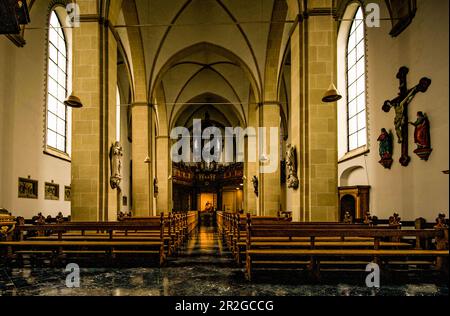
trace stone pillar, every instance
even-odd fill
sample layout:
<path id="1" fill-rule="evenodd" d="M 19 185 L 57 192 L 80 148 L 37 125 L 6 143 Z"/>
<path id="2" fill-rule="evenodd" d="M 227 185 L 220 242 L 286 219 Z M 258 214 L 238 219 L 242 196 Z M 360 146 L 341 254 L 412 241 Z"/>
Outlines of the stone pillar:
<path id="1" fill-rule="evenodd" d="M 106 36 L 107 36 L 105 46 L 106 47 L 105 54 L 107 57 L 105 67 L 106 71 L 105 80 L 106 98 L 107 107 L 105 113 L 107 120 L 105 128 L 105 133 L 107 141 L 105 145 L 106 155 L 105 159 L 106 165 L 106 177 L 108 181 L 106 185 L 107 201 L 107 209 L 105 212 L 105 221 L 116 221 L 117 219 L 118 212 L 121 208 L 121 200 L 122 192 L 118 189 L 112 189 L 109 183 L 109 179 L 111 175 L 111 167 L 109 159 L 109 151 L 112 145 L 116 140 L 116 122 L 117 92 L 117 42 L 110 28 L 105 28 Z"/>
<path id="2" fill-rule="evenodd" d="M 255 135 L 249 135 L 245 139 L 245 146 L 244 151 L 245 155 L 244 160 L 244 173 L 245 177 L 243 182 L 244 186 L 244 209 L 246 213 L 248 212 L 254 215 L 258 215 L 259 207 L 258 198 L 254 192 L 254 187 L 252 181 L 253 176 L 257 176 L 259 179 L 258 162 L 258 151 L 256 147 L 258 143 L 257 138 L 258 117 L 257 116 L 258 106 L 253 103 L 255 102 L 250 102 L 249 106 L 248 117 L 248 127 L 249 129 L 253 128 L 255 131 Z M 254 153 L 249 152 L 255 150 L 257 151 Z M 253 160 L 254 157 L 257 160 Z"/>
<path id="3" fill-rule="evenodd" d="M 322 103 L 322 97 L 332 81 L 336 82 L 336 22 L 328 15 L 323 15 L 324 9 L 330 8 L 331 0 L 316 4 L 324 6 L 319 8 L 309 8 L 310 12 L 309 17 L 299 24 L 291 37 L 292 63 L 292 93 L 291 116 L 292 123 L 290 136 L 292 142 L 299 145 L 299 164 L 300 194 L 293 192 L 289 193 L 288 201 L 294 212 L 295 218 L 304 221 L 338 221 L 337 166 L 337 109 L 335 103 Z M 299 122 L 297 129 L 295 121 Z"/>
<path id="4" fill-rule="evenodd" d="M 336 82 L 336 57 L 337 23 L 328 16 L 311 16 L 308 25 L 308 37 L 309 45 L 308 49 L 309 99 L 310 110 L 309 117 L 309 130 L 311 134 L 309 143 L 310 175 L 311 208 L 310 221 L 338 221 L 337 162 L 337 108 L 336 103 L 325 103 L 321 101 L 324 93 L 328 88 L 331 82 Z"/>
<path id="5" fill-rule="evenodd" d="M 262 136 L 258 131 L 259 152 L 258 157 L 260 160 L 259 180 L 260 184 L 259 196 L 260 208 L 260 215 L 267 216 L 276 216 L 279 210 L 280 206 L 281 187 L 280 180 L 280 152 L 279 148 L 280 134 L 280 105 L 276 102 L 265 102 L 260 105 L 259 114 L 260 127 L 266 127 L 265 140 L 264 142 Z M 271 144 L 271 128 L 276 128 L 278 131 L 276 144 Z M 269 163 L 271 165 L 276 165 L 273 172 L 262 172 L 262 167 L 264 166 L 268 167 Z M 266 155 L 269 160 L 266 162 L 261 161 L 262 155 Z M 277 151 L 276 153 L 270 151 L 271 147 Z"/>
<path id="6" fill-rule="evenodd" d="M 306 213 L 305 201 L 308 201 L 308 181 L 306 181 L 308 176 L 307 169 L 305 165 L 305 154 L 307 150 L 308 142 L 307 137 L 301 137 L 307 135 L 305 128 L 308 124 L 299 124 L 305 121 L 305 108 L 307 105 L 304 98 L 305 96 L 304 92 L 305 86 L 304 74 L 305 70 L 304 63 L 304 26 L 302 21 L 298 21 L 295 29 L 291 36 L 291 102 L 289 110 L 290 118 L 290 123 L 288 127 L 289 131 L 289 143 L 297 148 L 298 175 L 300 183 L 299 188 L 295 190 L 286 187 L 286 210 L 292 211 L 293 221 L 306 221 L 305 211 Z"/>
<path id="7" fill-rule="evenodd" d="M 132 146 L 132 174 L 133 216 L 148 216 L 152 215 L 152 197 L 151 190 L 152 186 L 151 171 L 153 160 L 146 164 L 145 159 L 148 157 L 152 157 L 149 144 L 150 142 L 151 132 L 149 128 L 150 124 L 150 120 L 151 110 L 149 106 L 146 102 L 137 102 L 132 105 L 132 133 L 133 137 Z"/>
<path id="8" fill-rule="evenodd" d="M 172 209 L 172 198 L 171 185 L 172 181 L 170 177 L 172 173 L 172 162 L 170 152 L 170 140 L 169 136 L 164 135 L 162 136 L 157 136 L 156 141 L 156 165 L 157 175 L 159 186 L 159 193 L 157 199 L 157 203 L 156 210 L 158 214 L 162 212 L 170 212 Z"/>
<path id="9" fill-rule="evenodd" d="M 117 203 L 110 202 L 109 197 L 110 192 L 109 185 L 109 143 L 114 140 L 115 130 L 115 105 L 116 93 L 115 89 L 116 75 L 117 45 L 107 26 L 99 17 L 96 0 L 79 1 L 81 17 L 81 26 L 73 29 L 73 91 L 81 100 L 84 106 L 80 109 L 74 109 L 72 120 L 72 192 L 71 213 L 73 221 L 103 221 L 109 219 L 109 207 L 115 207 L 117 211 Z M 114 85 L 114 89 L 110 88 Z"/>

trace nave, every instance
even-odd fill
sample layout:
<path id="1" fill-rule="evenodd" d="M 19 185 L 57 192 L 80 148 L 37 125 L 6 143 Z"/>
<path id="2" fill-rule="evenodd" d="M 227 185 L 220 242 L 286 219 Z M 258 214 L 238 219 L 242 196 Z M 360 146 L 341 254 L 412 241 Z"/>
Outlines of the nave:
<path id="1" fill-rule="evenodd" d="M 378 290 L 367 288 L 364 283 L 365 273 L 322 273 L 321 283 L 313 282 L 303 270 L 266 271 L 255 276 L 251 283 L 246 281 L 244 275 L 244 268 L 237 266 L 214 226 L 200 225 L 182 248 L 178 256 L 169 258 L 167 265 L 160 268 L 155 266 L 135 267 L 95 267 L 81 266 L 80 276 L 81 280 L 80 288 L 67 288 L 65 282 L 67 274 L 63 267 L 33 266 L 27 265 L 20 268 L 0 268 L 0 296 L 267 296 L 374 296 L 448 296 L 448 286 L 433 282 L 428 277 L 424 283 L 420 276 L 407 274 L 395 280 L 382 278 L 382 287 Z"/>

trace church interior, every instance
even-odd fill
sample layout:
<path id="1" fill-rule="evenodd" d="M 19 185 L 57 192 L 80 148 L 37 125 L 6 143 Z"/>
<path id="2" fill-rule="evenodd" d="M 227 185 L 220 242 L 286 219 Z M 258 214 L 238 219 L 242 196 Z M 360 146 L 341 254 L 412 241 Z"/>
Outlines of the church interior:
<path id="1" fill-rule="evenodd" d="M 449 2 L 440 0 L 0 0 L 0 296 L 84 295 L 117 296 L 226 295 L 230 296 L 415 295 L 448 296 L 449 116 Z"/>

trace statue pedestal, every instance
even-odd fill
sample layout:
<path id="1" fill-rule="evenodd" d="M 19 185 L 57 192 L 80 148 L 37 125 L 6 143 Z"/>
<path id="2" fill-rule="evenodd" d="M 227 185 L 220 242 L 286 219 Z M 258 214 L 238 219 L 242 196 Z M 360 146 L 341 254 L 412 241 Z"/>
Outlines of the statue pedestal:
<path id="1" fill-rule="evenodd" d="M 393 163 L 393 159 L 391 158 L 384 158 L 379 161 L 379 162 L 383 167 L 387 169 L 391 169 L 391 167 Z"/>
<path id="2" fill-rule="evenodd" d="M 428 161 L 428 159 L 432 152 L 432 149 L 430 148 L 419 148 L 415 150 L 414 151 L 414 152 L 421 160 Z"/>

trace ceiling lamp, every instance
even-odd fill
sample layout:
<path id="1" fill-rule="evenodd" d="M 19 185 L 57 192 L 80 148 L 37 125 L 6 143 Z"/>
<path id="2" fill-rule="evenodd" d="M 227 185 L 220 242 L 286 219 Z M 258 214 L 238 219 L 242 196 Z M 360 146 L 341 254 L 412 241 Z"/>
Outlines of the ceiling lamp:
<path id="1" fill-rule="evenodd" d="M 151 163 L 151 160 L 149 156 L 147 156 L 144 161 L 144 163 L 149 164 Z"/>
<path id="2" fill-rule="evenodd" d="M 342 97 L 336 87 L 334 83 L 331 83 L 330 86 L 327 91 L 326 91 L 322 100 L 325 103 L 329 103 L 338 101 L 343 98 Z"/>
<path id="3" fill-rule="evenodd" d="M 64 104 L 69 107 L 76 108 L 82 108 L 83 106 L 80 99 L 72 94 L 72 96 L 71 94 L 65 102 L 64 100 Z"/>
<path id="4" fill-rule="evenodd" d="M 342 97 L 342 96 L 337 89 L 334 83 L 332 82 L 322 98 L 322 102 L 326 103 L 330 103 L 338 101 L 343 98 Z M 332 32 L 334 32 L 333 8 L 333 4 L 331 4 L 330 16 L 331 18 L 331 24 Z M 332 52 L 331 56 L 334 56 L 335 54 L 334 44 L 334 40 L 332 40 Z M 332 65 L 332 81 L 334 77 L 334 65 Z M 334 63 L 334 59 L 333 57 L 333 61 Z"/>

